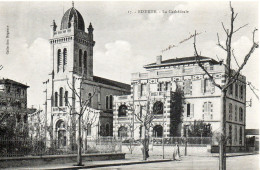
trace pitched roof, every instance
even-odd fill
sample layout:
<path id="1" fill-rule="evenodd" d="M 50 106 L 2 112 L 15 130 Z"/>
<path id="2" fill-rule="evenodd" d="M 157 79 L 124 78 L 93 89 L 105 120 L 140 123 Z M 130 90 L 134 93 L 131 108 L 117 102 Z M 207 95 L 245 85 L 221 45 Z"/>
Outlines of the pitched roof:
<path id="1" fill-rule="evenodd" d="M 26 85 L 15 81 L 10 79 L 6 79 L 2 78 L 4 79 L 0 79 L 0 84 L 13 84 L 24 87 L 28 88 L 29 86 Z"/>
<path id="2" fill-rule="evenodd" d="M 127 84 L 111 80 L 96 76 L 93 76 L 93 81 L 104 84 L 116 87 L 122 88 L 126 90 L 129 90 L 130 92 L 131 86 L 128 84 Z"/>
<path id="3" fill-rule="evenodd" d="M 259 129 L 245 129 L 246 136 L 247 135 L 259 135 Z"/>
<path id="4" fill-rule="evenodd" d="M 196 63 L 196 56 L 189 56 L 191 57 L 187 57 L 175 58 L 161 61 L 161 64 L 152 63 L 144 66 L 144 68 L 149 68 L 161 66 L 170 65 L 177 65 L 189 63 Z M 209 61 L 213 63 L 218 63 L 217 61 L 211 58 L 203 56 L 200 56 L 198 57 L 201 62 Z"/>

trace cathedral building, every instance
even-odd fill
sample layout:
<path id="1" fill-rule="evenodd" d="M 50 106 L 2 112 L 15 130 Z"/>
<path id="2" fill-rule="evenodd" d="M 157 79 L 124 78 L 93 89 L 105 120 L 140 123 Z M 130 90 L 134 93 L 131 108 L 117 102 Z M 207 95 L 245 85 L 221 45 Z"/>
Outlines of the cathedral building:
<path id="1" fill-rule="evenodd" d="M 210 124 L 213 133 L 217 133 L 220 129 L 221 125 L 221 91 L 213 85 L 208 76 L 198 65 L 195 56 L 179 58 L 175 58 L 163 61 L 162 56 L 158 56 L 155 63 L 149 64 L 143 67 L 148 71 L 145 73 L 133 73 L 131 81 L 131 95 L 114 96 L 114 118 L 113 120 L 114 136 L 127 137 L 131 137 L 138 139 L 142 137 L 142 125 L 136 117 L 136 112 L 145 115 L 148 101 L 150 106 L 148 106 L 154 115 L 152 126 L 149 131 L 149 135 L 155 137 L 163 137 L 184 136 L 187 128 L 196 120 L 200 120 L 207 124 Z M 226 99 L 226 133 L 228 137 L 227 146 L 233 146 L 236 148 L 244 146 L 244 139 L 246 111 L 246 77 L 240 74 L 238 78 L 229 88 Z M 179 126 L 179 130 L 178 134 L 173 134 L 171 128 L 173 127 L 171 114 L 175 114 L 171 110 L 171 96 L 177 87 L 181 87 L 184 94 L 185 103 L 184 104 L 183 122 Z M 225 82 L 226 72 L 225 65 L 211 58 L 200 56 L 200 61 L 211 75 L 213 76 L 217 84 L 223 85 Z"/>
<path id="2" fill-rule="evenodd" d="M 47 138 L 48 139 L 52 138 L 59 141 L 59 147 L 66 147 L 71 143 L 76 141 L 76 132 L 78 128 L 77 115 L 80 111 L 80 109 L 84 110 L 82 124 L 82 130 L 83 140 L 87 138 L 95 138 L 101 136 L 112 136 L 113 122 L 113 95 L 121 95 L 130 94 L 130 85 L 111 80 L 93 75 L 93 49 L 95 45 L 94 37 L 93 33 L 94 29 L 91 23 L 89 23 L 86 29 L 83 17 L 73 6 L 65 12 L 62 18 L 59 29 L 55 21 L 52 22 L 50 44 L 53 70 L 47 83 L 47 121 L 49 132 Z M 83 105 L 84 101 L 87 103 L 87 106 Z"/>

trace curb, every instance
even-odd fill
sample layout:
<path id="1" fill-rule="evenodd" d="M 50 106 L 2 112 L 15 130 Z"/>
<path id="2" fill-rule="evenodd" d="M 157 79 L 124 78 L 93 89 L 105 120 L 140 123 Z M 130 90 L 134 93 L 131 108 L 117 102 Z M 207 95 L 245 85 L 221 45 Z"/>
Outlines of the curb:
<path id="1" fill-rule="evenodd" d="M 255 155 L 260 154 L 258 153 L 247 153 L 249 154 L 244 154 L 230 155 L 226 155 L 226 157 L 235 157 L 242 156 Z M 214 155 L 213 157 L 220 157 L 218 155 Z"/>
<path id="2" fill-rule="evenodd" d="M 127 165 L 138 164 L 153 163 L 161 162 L 165 162 L 172 161 L 171 159 L 166 159 L 164 160 L 158 160 L 144 161 L 140 161 L 128 162 L 116 163 L 100 164 L 93 165 L 79 166 L 74 166 L 63 168 L 54 168 L 57 169 L 61 170 L 76 169 L 92 168 L 102 167 L 117 166 Z M 47 167 L 47 170 L 53 170 L 53 168 L 48 169 Z"/>

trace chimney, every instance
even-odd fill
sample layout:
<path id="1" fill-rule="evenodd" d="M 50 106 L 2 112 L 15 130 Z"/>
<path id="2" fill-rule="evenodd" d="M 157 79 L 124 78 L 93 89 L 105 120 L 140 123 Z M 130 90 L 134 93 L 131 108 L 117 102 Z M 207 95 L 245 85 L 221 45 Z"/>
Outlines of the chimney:
<path id="1" fill-rule="evenodd" d="M 162 55 L 160 55 L 156 57 L 156 63 L 157 65 L 161 64 L 162 59 Z"/>

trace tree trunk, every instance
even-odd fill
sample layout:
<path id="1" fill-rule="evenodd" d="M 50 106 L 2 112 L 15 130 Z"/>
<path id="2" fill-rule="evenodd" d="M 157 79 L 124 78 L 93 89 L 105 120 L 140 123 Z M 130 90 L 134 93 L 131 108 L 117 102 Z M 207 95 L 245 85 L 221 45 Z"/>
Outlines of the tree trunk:
<path id="1" fill-rule="evenodd" d="M 82 162 L 82 152 L 81 148 L 82 144 L 81 131 L 81 115 L 79 115 L 78 120 L 78 145 L 77 150 L 78 148 L 77 159 L 77 166 L 81 166 L 83 165 Z"/>
<path id="2" fill-rule="evenodd" d="M 226 159 L 225 155 L 226 151 L 226 90 L 222 90 L 221 95 L 221 108 L 222 106 L 221 115 L 221 139 L 219 143 L 219 170 L 226 170 Z"/>

